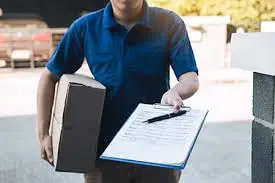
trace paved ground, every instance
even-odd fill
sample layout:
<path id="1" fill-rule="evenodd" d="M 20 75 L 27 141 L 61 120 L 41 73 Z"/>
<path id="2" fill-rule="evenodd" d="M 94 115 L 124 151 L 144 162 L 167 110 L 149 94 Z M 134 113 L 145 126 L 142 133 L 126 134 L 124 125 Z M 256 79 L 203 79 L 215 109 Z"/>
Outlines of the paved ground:
<path id="1" fill-rule="evenodd" d="M 235 123 L 206 123 L 203 128 L 186 168 L 181 179 L 181 183 L 250 183 L 250 139 L 251 131 L 250 122 L 246 121 Z M 0 183 L 76 183 L 81 182 L 82 178 L 80 175 L 55 173 L 50 166 L 39 160 L 39 150 L 38 143 L 36 139 L 35 128 L 35 116 L 15 116 L 17 117 L 0 118 L 0 149 Z"/>
<path id="2" fill-rule="evenodd" d="M 251 132 L 251 116 L 252 88 L 249 74 L 242 75 L 242 79 L 236 76 L 236 71 L 212 71 L 214 72 L 201 73 L 202 83 L 200 91 L 192 98 L 184 103 L 197 107 L 204 107 L 210 109 L 209 115 L 196 144 L 187 166 L 183 173 L 181 183 L 187 182 L 198 183 L 250 183 L 250 158 L 251 144 L 250 140 Z M 8 70 L 0 70 L 0 173 L 0 183 L 76 183 L 81 182 L 81 176 L 77 174 L 54 173 L 53 169 L 39 159 L 39 150 L 35 130 L 35 112 L 36 106 L 35 102 L 37 82 L 38 82 L 40 70 L 11 72 Z"/>

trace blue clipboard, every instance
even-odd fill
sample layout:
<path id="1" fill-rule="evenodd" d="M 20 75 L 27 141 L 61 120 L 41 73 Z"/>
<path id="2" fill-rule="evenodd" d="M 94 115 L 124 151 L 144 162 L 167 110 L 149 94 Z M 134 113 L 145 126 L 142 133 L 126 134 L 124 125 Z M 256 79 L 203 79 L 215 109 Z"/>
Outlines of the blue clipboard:
<path id="1" fill-rule="evenodd" d="M 134 159 L 124 159 L 112 157 L 110 157 L 102 155 L 99 157 L 100 159 L 114 161 L 127 163 L 140 165 L 157 167 L 173 169 L 178 170 L 183 170 L 186 166 L 193 150 L 200 133 L 202 129 L 202 127 L 205 121 L 208 111 L 207 111 L 201 124 L 200 125 L 196 135 L 193 141 L 192 142 L 191 146 L 184 161 L 178 164 L 164 164 L 149 162 L 133 160 Z M 161 106 L 166 107 L 170 107 L 166 105 L 156 104 L 155 103 L 155 107 L 159 108 L 160 107 L 161 109 Z M 188 108 L 190 111 L 191 109 L 191 108 L 186 106 L 182 106 L 182 108 Z"/>

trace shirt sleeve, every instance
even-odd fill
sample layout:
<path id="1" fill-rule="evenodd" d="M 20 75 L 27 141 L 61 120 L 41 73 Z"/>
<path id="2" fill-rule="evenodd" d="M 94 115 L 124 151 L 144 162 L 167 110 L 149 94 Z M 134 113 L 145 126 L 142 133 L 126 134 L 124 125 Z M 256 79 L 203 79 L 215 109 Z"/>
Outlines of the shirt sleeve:
<path id="1" fill-rule="evenodd" d="M 83 43 L 80 32 L 76 29 L 78 28 L 76 24 L 77 23 L 73 23 L 68 29 L 61 40 L 57 47 L 55 49 L 46 66 L 52 73 L 59 76 L 63 74 L 72 74 L 78 70 L 81 67 L 84 60 L 84 54 Z"/>
<path id="2" fill-rule="evenodd" d="M 178 80 L 181 75 L 182 75 L 188 72 L 196 72 L 198 75 L 198 70 L 192 47 L 189 39 L 185 24 L 181 18 L 177 17 L 170 30 L 170 54 L 169 54 L 171 66 Z"/>

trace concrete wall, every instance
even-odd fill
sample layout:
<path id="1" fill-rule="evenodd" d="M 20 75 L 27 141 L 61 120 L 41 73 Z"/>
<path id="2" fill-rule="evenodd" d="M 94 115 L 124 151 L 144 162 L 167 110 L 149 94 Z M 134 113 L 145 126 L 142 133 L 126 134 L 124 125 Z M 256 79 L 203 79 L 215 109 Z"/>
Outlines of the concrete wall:
<path id="1" fill-rule="evenodd" d="M 251 169 L 252 175 L 252 183 L 274 183 L 274 154 L 273 150 L 274 148 L 274 101 L 275 81 L 275 77 L 269 75 L 258 73 L 254 73 L 253 80 L 253 111 L 254 119 L 252 125 L 252 165 Z"/>
<path id="2" fill-rule="evenodd" d="M 251 169 L 252 175 L 252 183 L 275 183 L 275 138 L 274 134 L 275 114 L 275 61 L 274 49 L 275 45 L 275 33 L 270 32 L 265 29 L 266 32 L 235 34 L 232 37 L 231 45 L 232 53 L 232 66 L 243 69 L 248 70 L 253 72 L 253 113 L 254 119 L 252 125 L 252 165 Z"/>

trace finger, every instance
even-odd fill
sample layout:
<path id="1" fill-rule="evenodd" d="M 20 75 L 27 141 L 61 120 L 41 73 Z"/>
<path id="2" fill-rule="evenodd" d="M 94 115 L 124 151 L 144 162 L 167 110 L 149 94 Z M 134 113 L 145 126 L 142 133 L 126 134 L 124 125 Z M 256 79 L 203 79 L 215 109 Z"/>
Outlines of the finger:
<path id="1" fill-rule="evenodd" d="M 54 166 L 54 164 L 49 161 L 47 155 L 46 151 L 44 149 L 42 150 L 41 151 L 41 159 L 45 160 L 47 162 L 52 166 Z"/>
<path id="2" fill-rule="evenodd" d="M 46 149 L 47 158 L 50 164 L 51 163 L 52 165 L 53 161 L 53 151 L 51 146 Z"/>
<path id="3" fill-rule="evenodd" d="M 183 103 L 181 99 L 177 99 L 173 101 L 173 103 L 174 109 L 173 107 L 174 112 L 176 112 L 177 113 L 180 109 Z"/>
<path id="4" fill-rule="evenodd" d="M 53 157 L 52 159 L 49 155 L 49 158 L 47 155 L 48 159 L 47 157 L 46 160 L 51 166 L 54 166 Z"/>
<path id="5" fill-rule="evenodd" d="M 52 166 L 54 166 L 54 163 L 49 161 L 47 157 L 47 154 L 46 157 L 44 160 Z"/>
<path id="6" fill-rule="evenodd" d="M 47 155 L 45 150 L 43 149 L 41 149 L 41 159 L 46 160 L 47 160 Z"/>
<path id="7" fill-rule="evenodd" d="M 173 112 L 176 113 L 178 113 L 180 109 L 180 107 L 178 106 L 174 106 L 173 108 Z"/>

